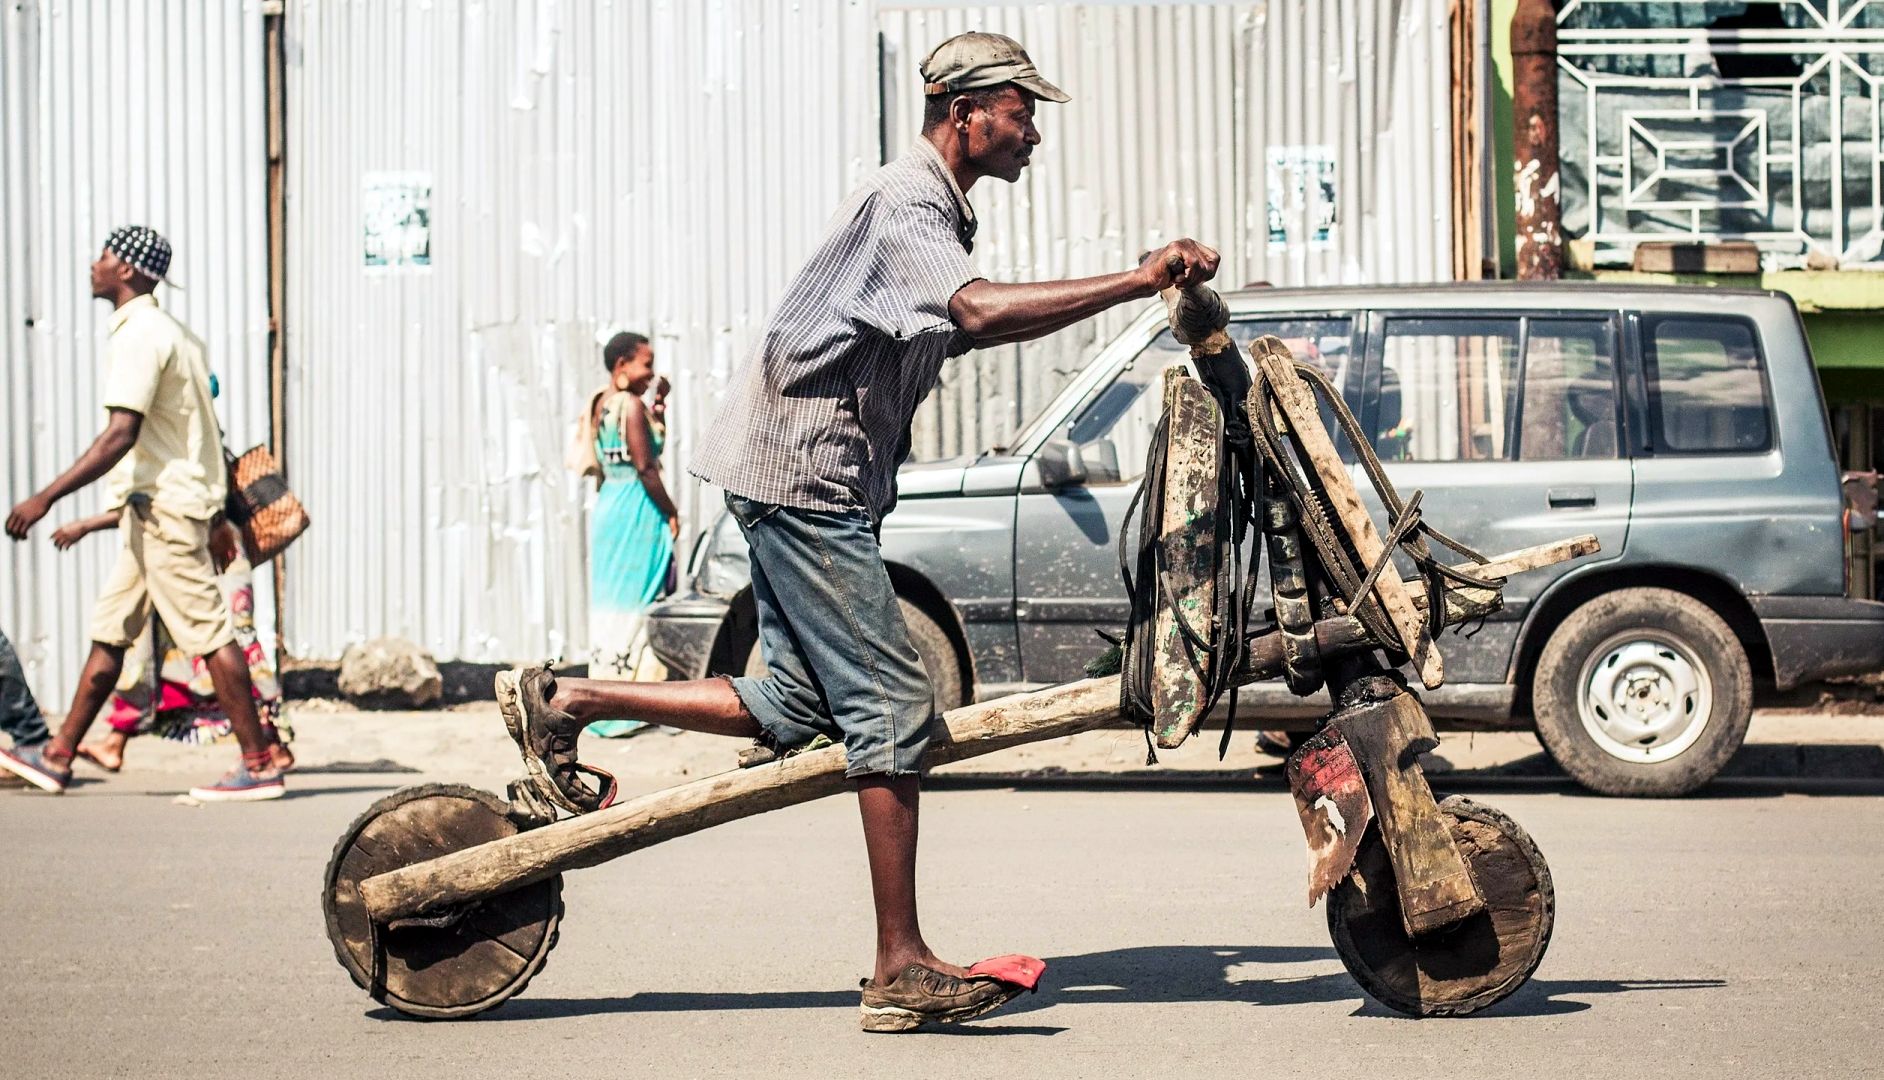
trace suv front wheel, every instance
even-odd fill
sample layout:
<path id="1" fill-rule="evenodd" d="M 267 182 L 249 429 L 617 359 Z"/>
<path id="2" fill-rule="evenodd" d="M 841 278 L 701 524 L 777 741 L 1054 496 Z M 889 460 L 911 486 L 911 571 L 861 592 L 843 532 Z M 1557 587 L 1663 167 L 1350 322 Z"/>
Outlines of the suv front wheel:
<path id="1" fill-rule="evenodd" d="M 1725 621 L 1707 605 L 1686 594 L 1658 588 L 1624 588 L 1601 596 L 1576 609 L 1552 634 L 1539 657 L 1531 695 L 1538 735 L 1549 755 L 1576 781 L 1602 794 L 1627 796 L 1681 796 L 1703 786 L 1723 768 L 1743 743 L 1752 712 L 1751 673 L 1745 651 Z"/>

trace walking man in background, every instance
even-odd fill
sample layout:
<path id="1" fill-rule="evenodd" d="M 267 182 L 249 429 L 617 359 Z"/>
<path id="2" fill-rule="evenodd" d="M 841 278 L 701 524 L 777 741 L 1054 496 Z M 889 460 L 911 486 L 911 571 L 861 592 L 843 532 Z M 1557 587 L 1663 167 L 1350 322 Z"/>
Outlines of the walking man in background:
<path id="1" fill-rule="evenodd" d="M 927 104 L 922 138 L 899 159 L 879 169 L 839 209 L 814 255 L 789 286 L 731 391 L 693 467 L 698 476 L 721 487 L 747 539 L 767 678 L 641 683 L 556 678 L 543 666 L 499 675 L 499 699 L 529 765 L 567 810 L 593 810 L 606 800 L 579 777 L 597 772 L 576 762 L 576 735 L 593 719 L 628 718 L 762 741 L 781 755 L 823 736 L 843 745 L 859 801 L 878 924 L 874 971 L 862 988 L 862 1026 L 868 1031 L 899 1031 L 981 1015 L 1015 996 L 1021 985 L 942 961 L 927 946 L 918 924 L 915 881 L 920 773 L 936 723 L 933 690 L 910 638 L 877 542 L 882 519 L 896 503 L 896 470 L 908 454 L 913 413 L 935 385 L 944 360 L 975 347 L 1035 339 L 1119 304 L 1147 299 L 1174 282 L 1192 285 L 1212 278 L 1217 252 L 1189 240 L 1169 244 L 1132 270 L 1079 280 L 1001 285 L 976 276 L 968 258 L 976 221 L 965 194 L 983 176 L 1017 182 L 1041 138 L 1033 123 L 1036 102 L 1069 99 L 1040 75 L 1019 43 L 996 34 L 969 33 L 944 42 L 921 65 Z"/>
<path id="2" fill-rule="evenodd" d="M 203 657 L 243 755 L 237 766 L 215 785 L 191 789 L 191 796 L 206 801 L 253 801 L 278 798 L 285 788 L 257 716 L 246 658 L 238 646 L 228 606 L 218 586 L 209 544 L 212 519 L 223 509 L 227 476 L 203 343 L 157 304 L 154 292 L 171 265 L 171 245 L 151 228 L 132 226 L 113 231 L 90 270 L 93 296 L 113 303 L 103 403 L 107 427 L 69 469 L 44 489 L 12 508 L 4 528 L 18 542 L 61 499 L 108 475 L 107 508 L 121 515 L 122 552 L 94 608 L 91 649 L 71 705 L 57 734 L 41 744 L 0 751 L 0 766 L 48 792 L 62 793 L 70 781 L 74 752 L 117 682 L 128 646 L 146 631 L 155 610 L 182 650 Z"/>
<path id="3" fill-rule="evenodd" d="M 14 752 L 27 752 L 40 746 L 49 738 L 49 732 L 43 715 L 26 681 L 25 675 L 11 642 L 0 631 L 0 730 L 10 737 Z M 10 772 L 0 772 L 0 786 L 19 785 L 24 781 Z"/>

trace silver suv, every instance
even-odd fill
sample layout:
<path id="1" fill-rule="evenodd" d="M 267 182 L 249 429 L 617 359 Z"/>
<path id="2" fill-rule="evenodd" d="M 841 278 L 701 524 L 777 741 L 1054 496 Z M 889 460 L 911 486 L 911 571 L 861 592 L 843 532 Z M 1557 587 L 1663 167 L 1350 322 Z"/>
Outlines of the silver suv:
<path id="1" fill-rule="evenodd" d="M 1270 333 L 1325 370 L 1353 410 L 1399 491 L 1423 490 L 1428 521 L 1488 555 L 1588 532 L 1600 537 L 1600 555 L 1513 578 L 1503 610 L 1472 634 L 1445 637 L 1448 684 L 1423 696 L 1442 728 L 1534 728 L 1551 756 L 1583 785 L 1609 794 L 1681 795 L 1712 779 L 1743 742 L 1757 686 L 1787 689 L 1807 680 L 1884 668 L 1884 605 L 1846 597 L 1842 493 L 1819 389 L 1798 314 L 1785 294 L 1705 289 L 1494 285 L 1248 291 L 1228 295 L 1239 341 Z M 900 506 L 885 520 L 881 542 L 914 639 L 931 672 L 941 707 L 1077 679 L 1128 615 L 1115 549 L 1157 415 L 1161 370 L 1187 360 L 1153 308 L 1110 344 L 1014 440 L 974 457 L 905 466 L 899 477 Z M 743 542 L 726 516 L 705 534 L 690 560 L 688 588 L 652 612 L 652 643 L 675 677 L 760 670 Z M 1305 728 L 1329 706 L 1324 698 L 1296 699 L 1278 682 L 1245 689 L 1243 714 L 1270 728 Z"/>

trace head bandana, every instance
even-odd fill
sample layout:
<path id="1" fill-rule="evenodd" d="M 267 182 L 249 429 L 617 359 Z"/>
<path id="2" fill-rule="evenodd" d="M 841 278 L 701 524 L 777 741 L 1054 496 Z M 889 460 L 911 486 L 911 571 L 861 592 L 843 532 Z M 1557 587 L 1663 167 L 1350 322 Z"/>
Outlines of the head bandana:
<path id="1" fill-rule="evenodd" d="M 113 231 L 105 242 L 105 249 L 115 254 L 130 267 L 155 281 L 174 286 L 165 276 L 172 260 L 172 249 L 168 241 L 153 229 L 142 226 L 126 226 Z"/>

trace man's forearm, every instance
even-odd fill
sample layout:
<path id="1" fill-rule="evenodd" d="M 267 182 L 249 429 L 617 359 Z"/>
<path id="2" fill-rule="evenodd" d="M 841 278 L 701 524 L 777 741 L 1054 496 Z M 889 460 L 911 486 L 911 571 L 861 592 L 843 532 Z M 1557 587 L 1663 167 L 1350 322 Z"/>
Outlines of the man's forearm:
<path id="1" fill-rule="evenodd" d="M 1019 284 L 974 281 L 960 290 L 950 302 L 950 318 L 979 345 L 1032 340 L 1100 313 L 1119 304 L 1156 295 L 1156 289 L 1139 270 L 1081 279 Z"/>
<path id="2" fill-rule="evenodd" d="M 974 348 L 984 348 L 1032 340 L 1049 335 L 1092 316 L 1083 314 L 1067 315 L 1055 323 L 1026 334 L 1012 337 L 979 338 L 974 341 Z"/>
<path id="3" fill-rule="evenodd" d="M 40 492 L 40 496 L 49 504 L 54 503 L 92 483 L 106 474 L 127 454 L 135 443 L 135 435 L 127 437 L 115 430 L 107 430 L 91 445 L 69 469 Z"/>

